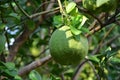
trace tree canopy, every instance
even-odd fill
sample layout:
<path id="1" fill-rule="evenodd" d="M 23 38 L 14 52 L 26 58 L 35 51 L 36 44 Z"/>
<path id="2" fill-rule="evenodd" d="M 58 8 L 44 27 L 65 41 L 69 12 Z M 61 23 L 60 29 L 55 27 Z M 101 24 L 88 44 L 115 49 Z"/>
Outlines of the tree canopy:
<path id="1" fill-rule="evenodd" d="M 0 0 L 0 80 L 120 80 L 120 27 L 120 0 Z M 68 26 L 72 36 L 72 40 L 81 40 L 80 34 L 81 35 L 88 39 L 88 46 L 85 45 L 83 52 L 88 53 L 87 55 L 83 56 L 85 54 L 80 54 L 82 57 L 79 63 L 72 65 L 63 65 L 55 60 L 58 59 L 62 60 L 61 63 L 68 60 L 73 63 L 72 60 L 77 58 L 77 56 L 73 58 L 73 54 L 72 53 L 76 53 L 74 47 L 70 48 L 67 46 L 70 45 L 69 37 L 68 39 L 69 43 L 66 44 L 65 38 L 69 36 L 65 36 L 64 34 L 56 35 L 55 42 L 55 49 L 56 47 L 58 57 L 54 58 L 51 54 L 50 48 L 49 44 L 51 37 L 56 30 L 60 29 L 64 26 Z M 58 55 L 60 51 L 60 54 L 64 53 L 68 53 L 67 50 L 71 53 L 66 56 L 62 56 Z M 60 43 L 65 43 L 65 45 L 61 44 L 61 46 L 57 45 L 57 41 L 61 41 Z M 83 45 L 87 42 L 83 40 L 80 44 Z M 74 41 L 71 46 L 78 46 Z M 66 59 L 67 56 L 69 57 L 72 59 Z M 79 45 L 78 49 L 82 49 Z"/>

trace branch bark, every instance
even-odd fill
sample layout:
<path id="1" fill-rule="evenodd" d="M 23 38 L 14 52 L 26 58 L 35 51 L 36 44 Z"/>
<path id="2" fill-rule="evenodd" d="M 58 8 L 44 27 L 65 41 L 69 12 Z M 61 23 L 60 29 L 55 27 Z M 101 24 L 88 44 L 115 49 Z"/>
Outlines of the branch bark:
<path id="1" fill-rule="evenodd" d="M 31 31 L 26 28 L 25 28 L 21 35 L 16 38 L 12 46 L 10 46 L 9 52 L 9 56 L 8 54 L 6 61 L 9 62 L 14 60 L 14 58 L 16 55 L 20 47 L 28 38 L 32 31 Z"/>
<path id="2" fill-rule="evenodd" d="M 78 78 L 78 76 L 80 73 L 84 64 L 89 60 L 87 59 L 86 59 L 80 63 L 77 68 L 75 73 L 74 74 L 72 78 L 72 80 L 77 80 Z"/>
<path id="3" fill-rule="evenodd" d="M 88 61 L 89 65 L 92 67 L 93 71 L 96 76 L 97 79 L 100 80 L 101 80 L 100 75 L 99 77 L 99 73 L 98 75 L 97 72 L 93 64 L 91 63 L 93 62 Z"/>
<path id="4" fill-rule="evenodd" d="M 28 65 L 20 69 L 18 73 L 19 76 L 23 76 L 29 73 L 30 71 L 35 69 L 36 68 L 41 66 L 46 63 L 52 59 L 51 56 L 46 56 L 48 57 L 45 57 L 39 60 L 34 61 Z"/>
<path id="5" fill-rule="evenodd" d="M 22 34 L 19 35 L 15 40 L 13 44 L 14 45 L 11 45 L 9 50 L 9 54 L 6 59 L 7 62 L 10 62 L 14 60 L 14 58 L 16 55 L 19 49 L 28 38 L 31 33 L 38 27 L 38 25 L 42 24 L 44 20 L 42 19 L 44 18 L 39 17 L 41 18 L 39 19 L 37 20 L 40 21 L 36 23 L 35 28 L 34 30 L 29 30 L 28 27 L 30 26 L 24 25 L 25 30 L 24 28 L 24 32 L 23 30 Z M 53 5 L 49 7 L 49 9 L 47 9 L 47 10 L 40 13 L 32 14 L 34 15 L 29 16 L 30 19 L 35 18 L 37 16 L 39 18 L 38 16 L 43 15 L 41 14 L 45 14 L 48 15 L 46 14 L 55 10 L 58 10 L 59 8 L 59 7 L 56 9 L 49 10 L 50 8 L 51 7 L 51 9 Z M 15 1 L 17 0 L 14 0 L 19 7 L 21 8 L 19 8 L 24 14 L 24 10 L 20 7 L 20 4 L 19 6 L 17 2 Z M 28 18 L 28 15 L 24 15 L 27 16 Z M 27 14 L 27 13 L 26 12 L 26 14 Z"/>

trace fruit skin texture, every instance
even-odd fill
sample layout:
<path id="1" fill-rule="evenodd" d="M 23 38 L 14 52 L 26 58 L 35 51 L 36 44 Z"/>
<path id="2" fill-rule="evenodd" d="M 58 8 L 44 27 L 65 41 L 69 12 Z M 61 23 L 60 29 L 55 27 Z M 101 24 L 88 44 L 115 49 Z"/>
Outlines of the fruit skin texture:
<path id="1" fill-rule="evenodd" d="M 88 52 L 88 42 L 86 37 L 85 39 L 85 37 L 81 35 L 76 35 L 78 36 L 73 35 L 69 27 L 68 26 L 64 26 L 58 29 L 53 33 L 49 42 L 49 46 L 51 55 L 55 61 L 63 65 L 75 65 L 79 64 L 82 59 L 84 59 Z"/>
<path id="2" fill-rule="evenodd" d="M 116 9 L 118 4 L 118 0 L 107 0 L 109 1 L 104 4 L 100 6 L 97 6 L 96 1 L 98 0 L 82 0 L 83 7 L 93 13 L 107 12 L 115 11 L 115 9 Z"/>
<path id="3" fill-rule="evenodd" d="M 82 0 L 83 7 L 90 11 L 95 11 L 97 7 L 96 4 L 96 0 Z"/>

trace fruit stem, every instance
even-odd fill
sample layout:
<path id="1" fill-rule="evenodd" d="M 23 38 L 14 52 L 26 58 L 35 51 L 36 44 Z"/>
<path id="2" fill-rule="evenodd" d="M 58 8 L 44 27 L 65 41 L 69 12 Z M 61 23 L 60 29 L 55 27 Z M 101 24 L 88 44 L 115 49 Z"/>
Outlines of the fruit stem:
<path id="1" fill-rule="evenodd" d="M 60 0 L 57 0 L 59 5 L 61 14 L 65 13 L 64 12 L 62 5 Z"/>

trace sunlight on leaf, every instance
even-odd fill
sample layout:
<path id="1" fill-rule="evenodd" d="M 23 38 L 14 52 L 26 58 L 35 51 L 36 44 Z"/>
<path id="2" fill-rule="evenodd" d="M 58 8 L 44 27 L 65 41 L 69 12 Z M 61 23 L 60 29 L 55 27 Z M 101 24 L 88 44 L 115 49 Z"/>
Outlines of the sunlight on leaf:
<path id="1" fill-rule="evenodd" d="M 79 29 L 84 25 L 87 20 L 87 17 L 83 16 L 82 19 L 82 21 L 79 27 Z"/>
<path id="2" fill-rule="evenodd" d="M 81 32 L 81 31 L 73 26 L 70 26 L 70 28 L 73 34 L 75 35 L 79 35 Z"/>
<path id="3" fill-rule="evenodd" d="M 103 5 L 104 4 L 105 4 L 109 1 L 111 0 L 97 0 L 96 5 L 97 3 L 97 7 L 99 7 Z"/>
<path id="4" fill-rule="evenodd" d="M 66 8 L 66 12 L 69 13 L 75 8 L 76 4 L 74 2 L 70 2 L 67 6 Z"/>

